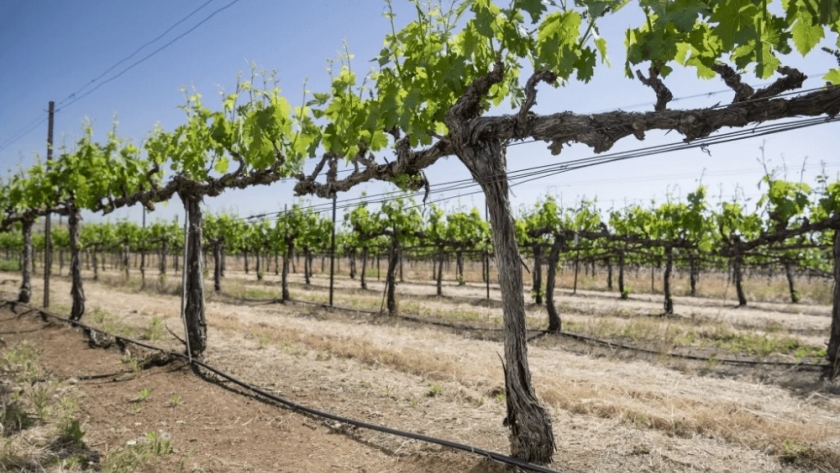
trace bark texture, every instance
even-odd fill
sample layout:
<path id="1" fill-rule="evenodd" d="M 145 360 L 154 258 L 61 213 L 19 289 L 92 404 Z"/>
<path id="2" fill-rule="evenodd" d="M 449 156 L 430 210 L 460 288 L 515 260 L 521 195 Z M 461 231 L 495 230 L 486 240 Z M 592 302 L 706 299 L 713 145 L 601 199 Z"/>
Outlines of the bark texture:
<path id="1" fill-rule="evenodd" d="M 830 331 L 830 337 L 827 352 L 827 358 L 829 362 L 829 377 L 833 379 L 840 373 L 840 230 L 835 230 L 833 242 L 833 260 L 834 265 L 833 270 L 834 282 L 832 312 L 832 319 Z"/>
<path id="2" fill-rule="evenodd" d="M 394 316 L 398 315 L 398 302 L 396 296 L 396 273 L 400 258 L 399 244 L 396 238 L 392 236 L 392 244 L 386 279 L 386 285 L 387 307 L 389 316 Z"/>
<path id="3" fill-rule="evenodd" d="M 562 329 L 561 319 L 554 304 L 555 281 L 556 277 L 556 270 L 559 259 L 560 252 L 563 245 L 563 241 L 560 237 L 556 237 L 551 247 L 548 258 L 547 278 L 546 285 L 546 304 L 549 322 L 548 332 L 558 332 Z"/>
<path id="4" fill-rule="evenodd" d="M 743 307 L 747 305 L 747 301 L 745 295 L 742 284 L 742 274 L 743 256 L 738 252 L 734 257 L 732 267 L 734 284 L 735 284 L 739 307 Z"/>
<path id="5" fill-rule="evenodd" d="M 439 250 L 438 261 L 436 281 L 436 293 L 438 296 L 442 296 L 442 284 L 443 266 L 445 254 L 444 253 L 444 247 L 440 245 Z"/>
<path id="6" fill-rule="evenodd" d="M 510 428 L 511 453 L 514 457 L 532 462 L 544 464 L 549 463 L 555 450 L 555 443 L 549 414 L 538 402 L 531 381 L 530 370 L 528 365 L 521 258 L 515 237 L 515 228 L 508 196 L 509 188 L 505 166 L 504 147 L 500 140 L 489 139 L 476 143 L 466 142 L 457 146 L 457 155 L 480 184 L 487 199 L 496 255 L 502 299 L 505 330 L 505 370 L 507 414 L 504 424 Z"/>
<path id="7" fill-rule="evenodd" d="M 285 257 L 283 259 L 282 271 L 281 280 L 281 296 L 283 301 L 286 301 L 290 299 L 290 296 L 288 286 L 288 282 L 289 266 L 291 262 L 293 253 L 293 240 L 287 240 L 287 245 Z"/>
<path id="8" fill-rule="evenodd" d="M 362 258 L 361 264 L 360 279 L 361 289 L 365 290 L 367 289 L 366 278 L 366 274 L 368 255 L 368 251 L 367 247 L 362 249 L 361 260 Z"/>
<path id="9" fill-rule="evenodd" d="M 795 289 L 794 281 L 794 277 L 790 261 L 785 260 L 783 264 L 788 285 L 791 302 L 795 304 L 799 302 L 799 298 L 798 294 Z"/>
<path id="10" fill-rule="evenodd" d="M 30 303 L 32 292 L 31 280 L 33 268 L 33 253 L 32 234 L 33 220 L 26 220 L 22 222 L 23 250 L 23 259 L 21 267 L 22 273 L 22 279 L 18 297 L 18 302 L 25 303 Z"/>
<path id="11" fill-rule="evenodd" d="M 618 257 L 619 272 L 618 277 L 618 285 L 621 299 L 626 300 L 629 295 L 625 288 L 625 280 L 624 275 L 625 263 L 624 252 L 619 250 Z"/>
<path id="12" fill-rule="evenodd" d="M 213 243 L 214 259 L 214 293 L 221 293 L 222 261 L 222 245 L 221 241 L 217 241 Z"/>
<path id="13" fill-rule="evenodd" d="M 202 263 L 202 250 L 203 224 L 199 198 L 190 196 L 182 196 L 188 216 L 187 254 L 185 271 L 186 291 L 185 317 L 189 344 L 190 355 L 194 358 L 202 359 L 207 346 L 207 326 L 205 316 L 204 281 Z"/>
<path id="14" fill-rule="evenodd" d="M 673 261 L 673 249 L 670 245 L 665 247 L 666 259 L 666 263 L 663 280 L 664 304 L 664 313 L 668 315 L 673 314 L 673 303 L 671 291 L 671 281 Z"/>
<path id="15" fill-rule="evenodd" d="M 80 237 L 80 232 L 79 223 L 81 219 L 78 211 L 71 203 L 68 207 L 68 226 L 70 245 L 70 266 L 71 288 L 72 305 L 70 319 L 76 321 L 80 320 L 84 314 L 85 310 L 85 297 L 83 287 L 81 272 Z"/>
<path id="16" fill-rule="evenodd" d="M 542 278 L 542 245 L 538 243 L 533 245 L 534 260 L 533 277 L 533 286 L 532 291 L 535 296 L 535 303 L 539 305 L 543 303 Z"/>
<path id="17" fill-rule="evenodd" d="M 696 296 L 696 291 L 698 268 L 696 258 L 693 254 L 689 254 L 689 272 L 690 294 L 691 298 Z"/>

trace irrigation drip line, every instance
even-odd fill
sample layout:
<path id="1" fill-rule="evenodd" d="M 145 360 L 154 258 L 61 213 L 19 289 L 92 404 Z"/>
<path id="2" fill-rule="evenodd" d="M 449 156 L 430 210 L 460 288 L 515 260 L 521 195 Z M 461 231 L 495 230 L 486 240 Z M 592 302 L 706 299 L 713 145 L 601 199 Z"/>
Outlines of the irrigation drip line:
<path id="1" fill-rule="evenodd" d="M 541 473 L 562 473 L 557 470 L 523 461 L 506 455 L 476 447 L 430 436 L 404 431 L 341 416 L 305 406 L 249 384 L 208 364 L 178 352 L 174 352 L 152 345 L 128 338 L 111 334 L 102 330 L 57 315 L 25 304 L 4 299 L 1 305 L 22 306 L 32 309 L 27 312 L 37 311 L 43 316 L 49 317 L 68 324 L 74 327 L 78 327 L 158 352 L 181 359 L 189 364 L 199 366 L 232 383 L 247 391 L 296 411 L 361 428 L 419 441 L 438 445 L 488 458 L 495 461 L 526 470 Z"/>

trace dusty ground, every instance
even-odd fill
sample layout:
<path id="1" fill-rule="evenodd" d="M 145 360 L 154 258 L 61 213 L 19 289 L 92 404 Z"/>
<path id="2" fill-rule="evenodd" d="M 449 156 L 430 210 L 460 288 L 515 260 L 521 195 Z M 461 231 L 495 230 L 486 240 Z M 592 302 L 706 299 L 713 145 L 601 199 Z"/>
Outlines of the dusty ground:
<path id="1" fill-rule="evenodd" d="M 6 346 L 14 346 L 26 340 L 34 343 L 44 351 L 39 362 L 52 378 L 75 386 L 80 394 L 80 414 L 86 447 L 100 454 L 103 463 L 121 447 L 143 441 L 147 432 L 155 432 L 171 441 L 174 453 L 150 459 L 138 471 L 200 471 L 204 472 L 397 471 L 496 471 L 495 467 L 471 456 L 428 449 L 411 454 L 394 453 L 375 444 L 367 444 L 351 435 L 337 433 L 320 420 L 275 407 L 243 395 L 223 384 L 219 385 L 203 381 L 179 363 L 134 373 L 123 361 L 123 355 L 114 350 L 90 349 L 79 332 L 58 324 L 47 325 L 32 316 L 16 317 L 7 309 L 2 309 L 2 338 Z M 46 471 L 66 471 L 58 465 L 43 465 Z M 327 393 L 313 393 L 306 400 L 313 402 Z M 152 393 L 142 401 L 140 393 L 146 389 Z"/>
<path id="2" fill-rule="evenodd" d="M 836 386 L 820 382 L 817 373 L 796 373 L 770 368 L 758 370 L 716 366 L 712 363 L 682 363 L 581 351 L 570 343 L 553 337 L 532 342 L 528 355 L 537 393 L 550 410 L 558 444 L 554 467 L 566 471 L 837 471 L 840 467 L 840 400 Z M 255 384 L 265 386 L 302 403 L 357 418 L 505 452 L 507 447 L 501 395 L 502 380 L 497 353 L 502 351 L 498 338 L 469 336 L 446 328 L 339 313 L 300 305 L 247 305 L 210 297 L 207 314 L 210 327 L 208 361 Z M 86 282 L 90 322 L 148 335 L 154 316 L 178 333 L 178 297 Z M 360 431 L 351 437 L 326 433 L 330 430 L 313 421 L 319 436 L 345 439 L 354 449 L 372 448 L 382 463 L 373 464 L 365 471 L 390 471 L 409 462 L 407 471 L 482 471 L 486 464 L 432 447 Z M 725 322 L 739 330 L 741 325 L 785 330 L 816 341 L 828 322 L 824 307 L 804 305 L 795 314 L 782 303 L 762 309 L 729 309 L 719 301 L 687 299 L 677 301 L 703 322 Z M 584 294 L 561 297 L 564 318 L 630 320 L 634 312 L 656 311 L 660 302 L 642 299 L 620 302 L 600 294 Z M 486 321 L 500 315 L 496 304 L 424 297 L 404 298 L 402 305 L 426 311 L 475 311 L 479 320 L 465 315 L 464 321 Z M 349 305 L 381 297 L 381 287 L 371 281 L 372 292 L 360 294 L 350 288 L 358 283 L 342 279 L 338 296 Z M 53 282 L 53 306 L 60 312 L 69 308 L 69 284 L 61 279 Z M 245 282 L 245 276 L 230 272 L 226 284 L 233 286 L 238 278 L 244 291 L 276 291 L 269 274 L 267 283 Z M 444 292 L 456 297 L 484 296 L 482 286 L 447 287 Z M 174 372 L 173 388 L 195 381 L 189 392 L 211 389 L 190 375 Z M 403 293 L 434 294 L 434 286 L 400 284 Z M 324 289 L 306 290 L 295 284 L 292 297 L 325 297 Z M 321 443 L 313 432 L 307 454 L 340 448 Z M 252 401 L 268 419 L 291 414 Z M 323 457 L 304 470 L 331 471 Z M 154 343 L 176 347 L 177 342 L 164 332 Z M 248 461 L 264 461 L 253 471 L 276 471 L 268 458 Z M 274 451 L 295 454 L 300 446 L 274 446 Z M 241 465 L 217 465 L 218 471 L 241 471 Z M 215 409 L 202 406 L 203 415 L 216 415 Z M 532 308 L 533 318 L 541 318 L 541 308 Z M 183 428 L 195 437 L 198 430 Z M 313 283 L 326 285 L 322 277 Z"/>

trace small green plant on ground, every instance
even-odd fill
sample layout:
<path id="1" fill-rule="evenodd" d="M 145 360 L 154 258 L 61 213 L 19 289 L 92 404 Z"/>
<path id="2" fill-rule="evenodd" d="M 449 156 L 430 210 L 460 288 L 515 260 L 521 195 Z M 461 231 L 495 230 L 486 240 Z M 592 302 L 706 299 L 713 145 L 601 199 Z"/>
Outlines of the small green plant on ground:
<path id="1" fill-rule="evenodd" d="M 83 438 L 85 433 L 82 429 L 79 420 L 75 418 L 68 418 L 59 424 L 58 436 L 58 440 L 65 445 L 78 448 L 84 448 L 84 443 Z"/>
<path id="2" fill-rule="evenodd" d="M 14 378 L 16 382 L 24 384 L 29 384 L 43 377 L 43 373 L 38 364 L 42 350 L 32 343 L 28 341 L 24 341 L 13 345 L 3 351 L 2 362 L 2 366 L 8 371 L 14 374 Z"/>
<path id="3" fill-rule="evenodd" d="M 148 388 L 144 388 L 138 392 L 138 395 L 136 399 L 135 397 L 136 402 L 142 402 L 146 401 L 150 398 L 152 391 Z"/>
<path id="4" fill-rule="evenodd" d="M 121 360 L 122 363 L 127 365 L 134 373 L 139 373 L 142 369 L 142 365 L 138 359 L 133 356 L 129 354 L 122 357 Z"/>
<path id="5" fill-rule="evenodd" d="M 161 318 L 154 316 L 151 320 L 148 327 L 144 329 L 141 339 L 152 341 L 156 341 L 161 339 L 163 335 L 163 321 Z"/>
<path id="6" fill-rule="evenodd" d="M 168 434 L 160 432 L 153 431 L 147 433 L 138 440 L 130 441 L 126 446 L 111 450 L 106 455 L 101 471 L 105 473 L 130 473 L 146 465 L 151 465 L 157 458 L 174 453 Z"/>
<path id="7" fill-rule="evenodd" d="M 803 456 L 807 456 L 812 450 L 809 446 L 802 445 L 789 439 L 785 439 L 782 443 L 780 455 L 780 459 L 785 463 L 793 463 Z"/>
<path id="8" fill-rule="evenodd" d="M 33 425 L 34 421 L 24 409 L 20 402 L 16 400 L 0 403 L 0 435 L 4 436 L 8 436 L 14 433 L 27 429 Z"/>
<path id="9" fill-rule="evenodd" d="M 171 407 L 175 407 L 181 404 L 182 400 L 180 396 L 176 394 L 173 394 L 170 398 L 167 404 Z"/>
<path id="10" fill-rule="evenodd" d="M 434 397 L 438 396 L 442 394 L 442 389 L 439 385 L 435 384 L 432 384 L 427 394 L 428 397 Z"/>
<path id="11" fill-rule="evenodd" d="M 73 468 L 88 468 L 91 456 L 83 441 L 85 434 L 78 416 L 78 400 L 76 391 L 71 387 L 51 380 L 38 363 L 41 350 L 31 342 L 22 342 L 5 348 L 0 354 L 0 370 L 9 374 L 4 383 L 4 389 L 0 389 L 0 471 L 44 471 L 44 465 L 60 464 L 64 471 Z"/>

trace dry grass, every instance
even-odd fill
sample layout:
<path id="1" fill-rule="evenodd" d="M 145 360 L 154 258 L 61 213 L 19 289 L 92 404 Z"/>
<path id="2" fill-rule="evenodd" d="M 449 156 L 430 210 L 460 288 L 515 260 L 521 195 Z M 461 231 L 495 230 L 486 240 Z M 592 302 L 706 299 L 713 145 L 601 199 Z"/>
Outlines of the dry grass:
<path id="1" fill-rule="evenodd" d="M 605 390 L 604 386 L 585 383 L 556 381 L 553 377 L 535 376 L 534 381 L 543 400 L 554 407 L 576 414 L 615 420 L 642 428 L 659 430 L 668 434 L 686 438 L 698 435 L 710 438 L 715 438 L 769 452 L 781 460 L 794 462 L 802 466 L 840 467 L 840 454 L 833 445 L 824 445 L 825 439 L 840 439 L 840 425 L 827 425 L 801 414 L 797 419 L 785 419 L 763 411 L 761 405 L 754 403 L 745 406 L 742 401 L 705 400 L 675 392 L 657 392 L 652 390 L 615 388 Z M 477 380 L 470 367 L 441 354 L 409 347 L 382 347 L 353 336 L 332 336 L 261 323 L 256 326 L 245 326 L 235 317 L 225 318 L 221 328 L 237 331 L 246 331 L 253 336 L 270 339 L 288 353 L 300 356 L 312 351 L 323 357 L 324 352 L 336 357 L 353 359 L 373 367 L 382 366 L 435 381 L 455 381 L 466 386 L 487 385 L 487 380 Z M 471 401 L 478 402 L 479 397 L 471 397 Z"/>
<path id="2" fill-rule="evenodd" d="M 558 410 L 554 417 L 567 418 L 603 429 L 618 425 L 628 429 L 655 432 L 692 442 L 722 442 L 731 452 L 741 448 L 770 453 L 781 464 L 791 462 L 804 468 L 822 468 L 832 472 L 840 468 L 840 421 L 840 402 L 830 397 L 796 398 L 783 389 L 757 382 L 701 377 L 641 361 L 633 362 L 577 356 L 559 350 L 533 346 L 529 350 L 534 384 L 541 399 Z M 208 308 L 208 321 L 213 329 L 211 346 L 217 347 L 243 333 L 249 335 L 252 346 L 237 344 L 229 349 L 236 353 L 251 347 L 256 358 L 263 359 L 276 347 L 286 355 L 304 362 L 330 363 L 334 360 L 355 360 L 374 369 L 387 370 L 376 375 L 384 380 L 397 380 L 401 373 L 422 377 L 425 381 L 423 390 L 413 398 L 422 399 L 433 384 L 456 383 L 467 392 L 459 398 L 475 409 L 486 398 L 493 398 L 501 385 L 496 343 L 467 340 L 443 331 L 387 325 L 373 326 L 352 320 L 325 320 L 335 316 L 319 312 L 299 314 L 293 306 L 244 307 L 214 302 Z M 719 325 L 688 321 L 678 324 L 667 320 L 615 318 L 593 318 L 591 329 L 684 344 L 692 333 L 705 340 L 729 343 L 727 336 L 743 333 L 726 324 Z M 172 313 L 177 314 L 175 298 L 162 298 L 153 310 L 145 310 L 146 318 L 124 312 L 119 314 L 126 324 L 142 328 L 151 314 L 166 317 L 157 306 L 174 306 Z M 148 296 L 127 294 L 120 301 L 106 300 L 104 293 L 96 300 L 115 306 L 138 303 Z M 377 294 L 358 296 L 361 304 L 379 300 Z M 786 329 L 776 327 L 771 334 L 783 341 Z M 442 388 L 444 398 L 452 389 L 447 385 Z M 409 300 L 418 304 L 423 311 L 426 301 Z M 567 317 L 581 323 L 584 315 Z M 765 335 L 755 330 L 755 338 Z"/>
<path id="3" fill-rule="evenodd" d="M 40 351 L 31 344 L 26 342 L 6 347 L 0 352 L 0 471 L 40 472 L 57 466 L 63 471 L 79 471 L 95 463 L 98 455 L 86 447 L 78 410 L 78 391 L 73 387 L 49 378 L 40 367 L 39 361 Z"/>

